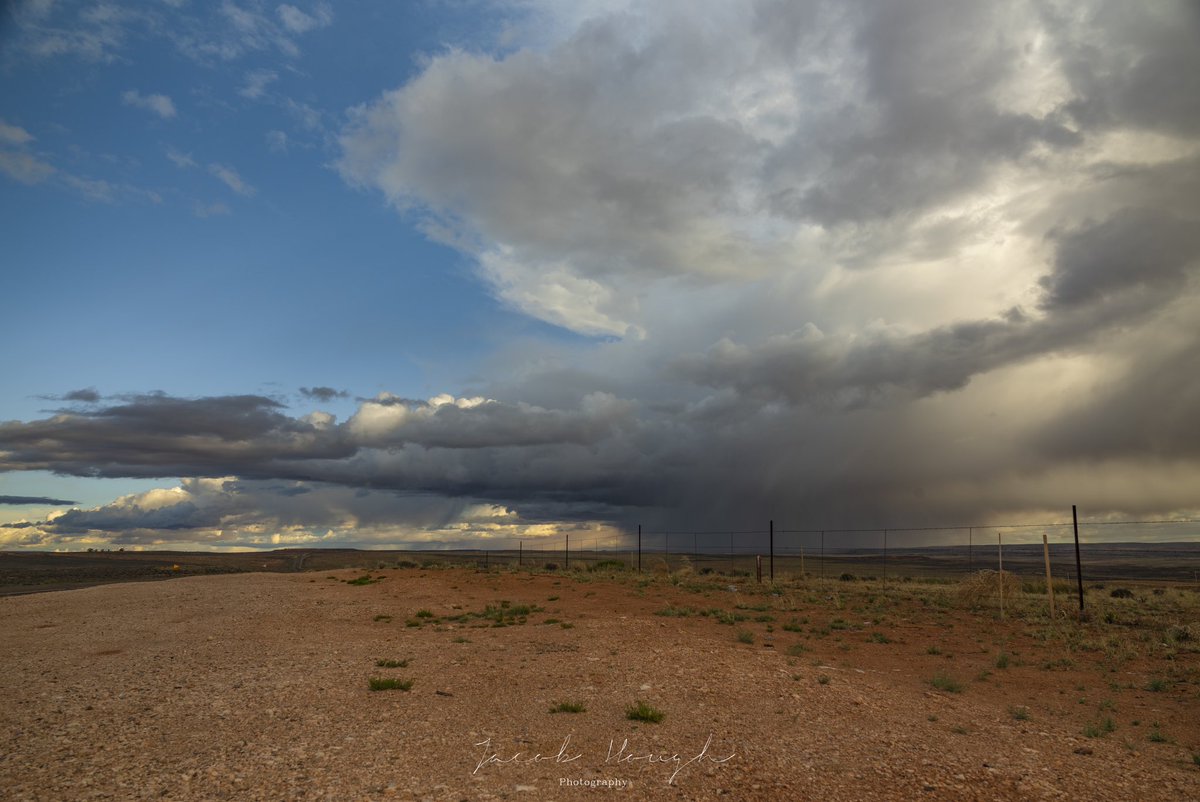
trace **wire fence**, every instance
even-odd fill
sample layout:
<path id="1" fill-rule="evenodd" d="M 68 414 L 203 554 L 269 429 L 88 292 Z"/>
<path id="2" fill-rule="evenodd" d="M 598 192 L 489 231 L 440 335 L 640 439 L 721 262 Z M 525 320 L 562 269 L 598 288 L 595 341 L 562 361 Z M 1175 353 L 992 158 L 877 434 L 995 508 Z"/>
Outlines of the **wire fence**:
<path id="1" fill-rule="evenodd" d="M 555 569 L 609 567 L 656 573 L 671 573 L 687 568 L 697 573 L 784 580 L 809 577 L 878 579 L 957 579 L 984 569 L 997 569 L 1002 555 L 1004 570 L 1025 576 L 1043 575 L 1047 556 L 1055 578 L 1076 582 L 1080 569 L 1085 582 L 1125 581 L 1194 584 L 1200 589 L 1200 519 L 1078 522 L 1079 555 L 1077 561 L 1075 527 L 1071 522 L 856 529 L 787 529 L 768 521 L 763 528 L 732 530 L 669 530 L 628 532 L 604 537 L 570 532 L 472 550 L 438 551 L 439 558 L 475 563 L 483 567 L 509 565 Z"/>

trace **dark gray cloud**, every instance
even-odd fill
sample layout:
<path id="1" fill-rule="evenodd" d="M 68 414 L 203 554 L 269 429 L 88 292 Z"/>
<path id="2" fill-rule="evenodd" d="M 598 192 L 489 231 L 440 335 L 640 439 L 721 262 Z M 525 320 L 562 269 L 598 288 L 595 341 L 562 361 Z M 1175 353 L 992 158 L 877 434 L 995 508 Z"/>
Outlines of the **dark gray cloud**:
<path id="1" fill-rule="evenodd" d="M 315 387 L 301 387 L 300 391 L 303 396 L 323 402 L 328 402 L 340 398 L 349 398 L 349 393 L 329 387 L 323 386 L 317 386 Z"/>
<path id="2" fill-rule="evenodd" d="M 66 506 L 75 505 L 74 501 L 43 497 L 35 496 L 24 496 L 0 495 L 0 505 L 33 505 L 56 506 Z"/>
<path id="3" fill-rule="evenodd" d="M 100 400 L 101 396 L 95 388 L 87 388 L 72 391 L 67 393 L 62 396 L 62 400 L 73 401 L 77 401 L 87 403 L 94 403 Z"/>
<path id="4" fill-rule="evenodd" d="M 1164 298 L 1174 297 L 1186 284 L 1189 269 L 1194 268 L 1200 253 L 1200 217 L 1184 218 L 1169 209 L 1130 208 L 1122 210 L 1102 222 L 1092 223 L 1071 231 L 1053 234 L 1057 244 L 1054 271 L 1040 281 L 1048 293 L 1042 305 L 1051 310 L 1074 307 L 1121 293 L 1136 293 L 1147 296 L 1146 302 L 1158 306 Z"/>

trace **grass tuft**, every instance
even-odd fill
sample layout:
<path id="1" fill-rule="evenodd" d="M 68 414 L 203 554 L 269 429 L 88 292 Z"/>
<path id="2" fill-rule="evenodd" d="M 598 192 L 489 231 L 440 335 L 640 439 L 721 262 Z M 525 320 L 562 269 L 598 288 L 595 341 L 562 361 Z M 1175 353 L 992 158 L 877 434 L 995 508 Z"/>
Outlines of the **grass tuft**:
<path id="1" fill-rule="evenodd" d="M 409 691 L 415 682 L 411 679 L 407 680 L 401 680 L 397 678 L 369 678 L 369 687 L 371 691 L 396 690 Z"/>
<path id="2" fill-rule="evenodd" d="M 569 702 L 565 701 L 557 704 L 548 711 L 551 713 L 581 713 L 586 711 L 585 705 L 581 702 Z"/>
<path id="3" fill-rule="evenodd" d="M 930 681 L 931 685 L 936 689 L 952 693 L 960 693 L 963 689 L 963 685 L 949 676 L 942 672 L 938 672 Z"/>
<path id="4" fill-rule="evenodd" d="M 404 668 L 408 666 L 409 660 L 380 659 L 376 661 L 376 667 L 387 668 Z"/>
<path id="5" fill-rule="evenodd" d="M 626 718 L 630 720 L 647 722 L 652 723 L 658 723 L 662 721 L 665 715 L 662 711 L 655 708 L 645 702 L 638 700 L 635 704 L 626 708 Z"/>

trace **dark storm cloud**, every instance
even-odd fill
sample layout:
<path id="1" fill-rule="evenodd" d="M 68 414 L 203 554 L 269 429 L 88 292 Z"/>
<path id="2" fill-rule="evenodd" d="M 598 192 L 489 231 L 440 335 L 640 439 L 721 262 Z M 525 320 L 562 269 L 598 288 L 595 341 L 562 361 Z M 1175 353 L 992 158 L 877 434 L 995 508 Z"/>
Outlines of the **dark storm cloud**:
<path id="1" fill-rule="evenodd" d="M 33 505 L 56 506 L 66 506 L 75 505 L 75 501 L 33 496 L 22 496 L 0 495 L 0 505 Z"/>
<path id="2" fill-rule="evenodd" d="M 87 388 L 69 392 L 62 396 L 62 400 L 83 402 L 88 403 L 94 403 L 100 400 L 101 396 L 95 388 Z"/>
<path id="3" fill-rule="evenodd" d="M 328 402 L 340 398 L 348 398 L 349 394 L 345 391 L 335 389 L 330 387 L 321 386 L 315 387 L 301 387 L 300 391 L 305 397 L 324 402 Z"/>
<path id="4" fill-rule="evenodd" d="M 1048 292 L 1043 305 L 1050 310 L 1074 307 L 1121 293 L 1137 293 L 1147 296 L 1146 301 L 1157 306 L 1166 298 L 1173 297 L 1183 286 L 1200 253 L 1200 218 L 1182 218 L 1171 210 L 1135 208 L 1122 210 L 1108 219 L 1072 231 L 1055 234 L 1057 248 L 1054 271 L 1040 281 Z"/>
<path id="5" fill-rule="evenodd" d="M 280 413 L 281 404 L 265 397 L 248 395 L 183 399 L 159 394 L 134 397 L 123 403 L 82 412 L 72 412 L 29 423 L 11 422 L 0 424 L 0 470 L 46 470 L 75 475 L 119 477 L 220 476 L 243 471 L 258 475 L 272 473 L 268 463 L 281 459 L 336 459 L 352 455 L 356 447 L 341 439 L 336 432 Z"/>

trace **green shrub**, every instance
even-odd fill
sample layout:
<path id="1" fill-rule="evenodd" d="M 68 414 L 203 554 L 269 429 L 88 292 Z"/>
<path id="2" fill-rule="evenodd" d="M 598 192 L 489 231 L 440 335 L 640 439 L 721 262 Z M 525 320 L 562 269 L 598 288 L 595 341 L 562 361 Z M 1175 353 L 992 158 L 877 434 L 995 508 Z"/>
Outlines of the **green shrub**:
<path id="1" fill-rule="evenodd" d="M 640 721 L 652 723 L 660 723 L 666 715 L 661 711 L 638 699 L 635 704 L 626 708 L 626 718 L 630 720 Z"/>

